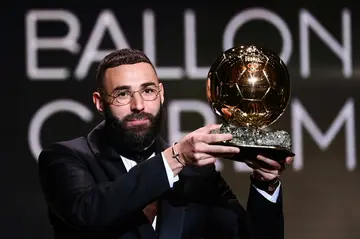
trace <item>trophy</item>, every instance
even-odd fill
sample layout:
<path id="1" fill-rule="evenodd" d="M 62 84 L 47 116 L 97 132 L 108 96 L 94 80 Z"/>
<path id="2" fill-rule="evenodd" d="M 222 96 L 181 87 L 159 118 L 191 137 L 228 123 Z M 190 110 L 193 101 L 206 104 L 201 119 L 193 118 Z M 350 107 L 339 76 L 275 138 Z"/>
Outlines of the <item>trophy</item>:
<path id="1" fill-rule="evenodd" d="M 291 138 L 289 133 L 283 130 L 272 130 L 267 127 L 277 121 L 284 112 L 287 107 L 290 97 L 291 92 L 290 77 L 286 66 L 280 57 L 268 50 L 254 45 L 242 45 L 227 50 L 215 60 L 209 71 L 206 85 L 207 99 L 213 112 L 223 120 L 224 122 L 219 129 L 212 131 L 212 133 L 229 133 L 234 136 L 231 140 L 224 142 L 219 142 L 218 144 L 235 146 L 240 148 L 240 154 L 228 159 L 242 162 L 256 157 L 256 155 L 262 155 L 277 161 L 282 161 L 288 156 L 294 156 L 295 154 L 291 152 Z"/>

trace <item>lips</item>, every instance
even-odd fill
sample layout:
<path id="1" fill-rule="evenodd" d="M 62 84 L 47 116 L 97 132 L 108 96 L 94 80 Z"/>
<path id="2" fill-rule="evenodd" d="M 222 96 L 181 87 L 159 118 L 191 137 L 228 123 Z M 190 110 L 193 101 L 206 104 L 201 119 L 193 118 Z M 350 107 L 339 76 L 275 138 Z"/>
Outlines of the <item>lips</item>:
<path id="1" fill-rule="evenodd" d="M 134 126 L 148 124 L 150 123 L 150 120 L 146 118 L 140 118 L 142 119 L 138 119 L 128 120 L 127 123 L 128 126 Z"/>

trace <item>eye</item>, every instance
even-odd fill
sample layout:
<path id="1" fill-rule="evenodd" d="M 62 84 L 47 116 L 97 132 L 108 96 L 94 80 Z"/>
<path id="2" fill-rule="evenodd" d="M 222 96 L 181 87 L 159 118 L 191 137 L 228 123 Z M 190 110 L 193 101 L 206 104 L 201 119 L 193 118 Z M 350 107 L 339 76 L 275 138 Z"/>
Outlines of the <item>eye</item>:
<path id="1" fill-rule="evenodd" d="M 145 88 L 143 92 L 147 94 L 151 94 L 156 92 L 156 90 L 151 88 L 146 88 L 146 90 Z"/>
<path id="2" fill-rule="evenodd" d="M 130 95 L 130 92 L 128 91 L 119 91 L 121 92 L 117 92 L 113 95 L 116 97 L 126 97 Z"/>

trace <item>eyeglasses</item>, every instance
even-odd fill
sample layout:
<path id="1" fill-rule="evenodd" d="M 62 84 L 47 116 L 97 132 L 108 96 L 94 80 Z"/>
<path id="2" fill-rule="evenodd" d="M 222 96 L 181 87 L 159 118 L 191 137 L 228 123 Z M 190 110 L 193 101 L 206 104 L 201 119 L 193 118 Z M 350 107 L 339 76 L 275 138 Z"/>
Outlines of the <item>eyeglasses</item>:
<path id="1" fill-rule="evenodd" d="M 120 106 L 129 104 L 133 99 L 135 93 L 139 93 L 139 94 L 144 101 L 154 101 L 158 96 L 161 90 L 160 90 L 159 86 L 148 86 L 138 91 L 122 90 L 115 91 L 112 95 L 108 94 L 104 92 L 104 93 L 113 99 L 110 103 L 114 105 L 116 105 Z"/>

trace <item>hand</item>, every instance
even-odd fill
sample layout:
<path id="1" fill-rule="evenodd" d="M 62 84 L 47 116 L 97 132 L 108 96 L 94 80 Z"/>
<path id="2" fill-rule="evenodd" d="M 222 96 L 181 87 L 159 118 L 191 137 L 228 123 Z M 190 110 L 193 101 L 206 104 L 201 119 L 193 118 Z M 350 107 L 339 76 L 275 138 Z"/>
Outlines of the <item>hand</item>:
<path id="1" fill-rule="evenodd" d="M 201 166 L 210 164 L 215 163 L 217 157 L 226 157 L 240 152 L 239 148 L 230 146 L 214 145 L 214 143 L 231 140 L 233 135 L 229 134 L 211 134 L 211 131 L 219 128 L 221 125 L 214 124 L 205 126 L 194 131 L 183 138 L 179 143 L 174 146 L 176 150 L 179 154 L 179 158 L 184 165 L 192 165 Z"/>
<path id="2" fill-rule="evenodd" d="M 272 181 L 279 178 L 281 174 L 285 169 L 286 168 L 286 164 L 290 164 L 294 161 L 292 157 L 288 157 L 284 160 L 278 162 L 260 155 L 258 155 L 256 160 L 251 161 L 247 160 L 245 162 L 248 166 L 254 169 L 253 174 L 253 176 L 256 180 L 261 181 Z"/>

